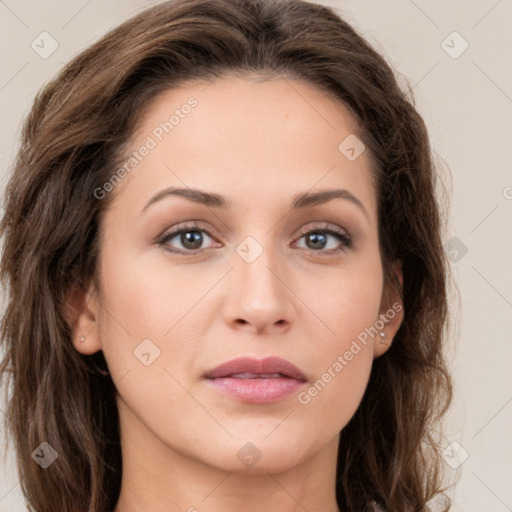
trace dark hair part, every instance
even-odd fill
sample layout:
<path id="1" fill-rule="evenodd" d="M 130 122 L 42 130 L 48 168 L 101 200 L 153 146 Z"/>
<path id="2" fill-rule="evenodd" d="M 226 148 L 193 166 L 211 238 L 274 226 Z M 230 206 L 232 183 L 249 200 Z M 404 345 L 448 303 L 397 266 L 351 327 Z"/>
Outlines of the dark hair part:
<path id="1" fill-rule="evenodd" d="M 452 395 L 452 383 L 442 351 L 448 322 L 446 281 L 448 268 L 441 238 L 442 218 L 436 195 L 436 170 L 425 124 L 416 110 L 409 85 L 409 100 L 384 58 L 331 8 L 299 0 L 178 0 L 158 4 L 117 27 L 77 56 L 39 93 L 25 123 L 14 171 L 7 188 L 5 213 L 0 228 L 5 247 L 0 269 L 8 300 L 1 326 L 0 339 L 5 352 L 0 368 L 9 385 L 5 426 L 14 439 L 22 490 L 30 506 L 39 511 L 113 510 L 119 496 L 122 466 L 114 383 L 93 370 L 103 361 L 102 352 L 84 357 L 71 344 L 71 328 L 64 312 L 71 289 L 83 289 L 95 277 L 99 252 L 98 230 L 101 216 L 114 194 L 98 200 L 93 192 L 110 178 L 149 104 L 158 94 L 191 80 L 207 80 L 229 74 L 291 77 L 308 82 L 349 108 L 360 128 L 358 135 L 369 150 L 378 197 L 379 236 L 386 288 L 399 294 L 404 307 L 404 320 L 387 354 L 375 360 L 367 390 L 355 415 L 340 434 L 336 494 L 341 511 L 364 512 L 375 502 L 391 512 L 429 511 L 428 501 L 444 492 L 438 432 Z M 39 468 L 30 454 L 44 440 L 60 454 L 50 471 Z M 390 264 L 397 259 L 403 262 L 403 291 L 397 288 Z"/>

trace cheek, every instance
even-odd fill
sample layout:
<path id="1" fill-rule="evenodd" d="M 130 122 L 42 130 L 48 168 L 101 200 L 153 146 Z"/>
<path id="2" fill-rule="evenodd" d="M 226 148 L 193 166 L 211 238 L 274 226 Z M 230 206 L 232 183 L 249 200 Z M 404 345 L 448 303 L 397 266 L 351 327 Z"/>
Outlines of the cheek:
<path id="1" fill-rule="evenodd" d="M 323 369 L 323 373 L 319 374 L 317 380 L 298 395 L 298 405 L 305 420 L 318 425 L 324 436 L 331 437 L 335 435 L 345 427 L 354 415 L 363 397 L 371 373 L 372 357 L 370 347 L 361 347 L 357 353 L 352 355 L 350 361 L 342 354 L 333 358 L 333 362 Z"/>
<path id="2" fill-rule="evenodd" d="M 368 382 L 373 360 L 373 347 L 376 331 L 374 326 L 378 318 L 382 289 L 382 277 L 380 262 L 376 259 L 358 268 L 343 269 L 320 281 L 321 291 L 307 294 L 304 288 L 304 298 L 311 310 L 318 312 L 322 327 L 321 334 L 310 332 L 311 339 L 315 340 L 316 380 L 298 399 L 300 404 L 310 410 L 311 414 L 321 414 L 325 419 L 327 429 L 334 433 L 348 422 L 355 412 L 362 398 Z M 331 411 L 326 417 L 324 411 Z"/>
<path id="3" fill-rule="evenodd" d="M 304 291 L 305 300 L 313 311 L 318 312 L 318 316 L 325 328 L 326 334 L 322 339 L 322 344 L 328 353 L 343 351 L 348 349 L 352 340 L 358 337 L 364 338 L 364 331 L 373 326 L 378 318 L 382 291 L 382 274 L 378 260 L 374 264 L 346 267 L 323 277 L 319 287 L 313 288 L 315 293 Z"/>
<path id="4" fill-rule="evenodd" d="M 156 282 L 154 272 L 134 263 L 136 259 L 125 250 L 118 249 L 114 252 L 115 243 L 104 247 L 101 260 L 102 276 L 101 312 L 100 323 L 100 336 L 104 354 L 109 366 L 110 373 L 118 377 L 129 371 L 145 368 L 144 362 L 153 361 L 147 369 L 159 366 L 163 355 L 167 352 L 163 345 L 164 336 L 172 327 L 180 310 L 179 297 L 172 293 L 163 294 L 162 278 L 160 274 L 160 283 Z"/>
<path id="5" fill-rule="evenodd" d="M 125 328 L 125 336 L 129 334 L 135 342 L 139 338 L 153 337 L 157 339 L 163 339 L 169 337 L 174 327 L 191 309 L 201 294 L 201 289 L 208 284 L 190 280 L 192 276 L 182 271 L 177 267 L 148 264 L 144 258 L 139 258 L 134 254 L 130 255 L 125 252 L 123 258 L 116 257 L 115 263 L 109 252 L 105 252 L 103 261 L 104 277 L 103 285 L 105 307 L 112 312 L 112 317 Z"/>
<path id="6" fill-rule="evenodd" d="M 317 305 L 324 304 L 317 310 L 322 312 L 322 319 L 329 328 L 322 330 L 322 335 L 313 337 L 316 350 L 312 356 L 315 361 L 315 381 L 298 396 L 298 401 L 311 417 L 322 418 L 323 429 L 333 435 L 344 427 L 350 420 L 359 406 L 368 382 L 373 361 L 373 346 L 374 340 L 371 329 L 378 317 L 378 309 L 380 296 L 378 282 L 366 287 L 361 285 L 361 281 L 354 279 L 353 283 L 346 279 L 343 288 L 333 289 L 334 284 L 319 301 Z"/>
<path id="7" fill-rule="evenodd" d="M 103 289 L 100 331 L 104 355 L 121 400 L 120 406 L 141 418 L 148 425 L 169 425 L 169 411 L 180 410 L 183 414 L 179 423 L 181 429 L 185 424 L 191 433 L 194 428 L 194 403 L 180 383 L 187 385 L 184 376 L 188 375 L 197 350 L 194 338 L 190 312 L 194 304 L 211 286 L 207 281 L 198 286 L 191 286 L 190 280 L 178 269 L 161 268 L 142 264 L 134 255 L 119 257 L 122 252 L 116 253 L 116 262 L 106 250 L 102 262 L 103 271 Z M 161 405 L 164 396 L 165 408 Z"/>

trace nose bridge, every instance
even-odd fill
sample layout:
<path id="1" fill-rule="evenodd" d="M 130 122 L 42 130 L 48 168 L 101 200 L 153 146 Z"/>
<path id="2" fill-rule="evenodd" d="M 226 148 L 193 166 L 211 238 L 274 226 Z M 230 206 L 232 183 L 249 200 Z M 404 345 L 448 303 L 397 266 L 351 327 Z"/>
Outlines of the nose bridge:
<path id="1" fill-rule="evenodd" d="M 238 256 L 236 264 L 242 283 L 247 285 L 247 292 L 251 292 L 256 295 L 263 294 L 269 300 L 283 296 L 283 284 L 279 276 L 282 266 L 279 261 L 278 251 L 271 233 L 262 233 L 247 236 L 236 248 L 236 252 Z"/>
<path id="2" fill-rule="evenodd" d="M 251 324 L 258 330 L 277 324 L 281 325 L 291 323 L 294 313 L 293 295 L 285 284 L 287 278 L 283 274 L 285 265 L 281 264 L 278 249 L 271 233 L 266 233 L 263 229 L 259 232 L 249 235 L 241 241 L 235 249 L 236 255 L 232 277 L 235 281 L 228 304 L 228 316 L 231 321 Z"/>

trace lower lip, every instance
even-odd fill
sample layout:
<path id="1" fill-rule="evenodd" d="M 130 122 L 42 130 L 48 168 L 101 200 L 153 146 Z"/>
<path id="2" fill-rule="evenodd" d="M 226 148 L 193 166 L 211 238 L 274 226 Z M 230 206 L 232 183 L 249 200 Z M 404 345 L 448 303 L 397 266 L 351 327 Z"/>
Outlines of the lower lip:
<path id="1" fill-rule="evenodd" d="M 221 393 L 243 402 L 260 403 L 270 403 L 279 401 L 297 392 L 305 383 L 290 377 L 251 379 L 224 377 L 224 378 L 207 379 L 211 386 Z"/>

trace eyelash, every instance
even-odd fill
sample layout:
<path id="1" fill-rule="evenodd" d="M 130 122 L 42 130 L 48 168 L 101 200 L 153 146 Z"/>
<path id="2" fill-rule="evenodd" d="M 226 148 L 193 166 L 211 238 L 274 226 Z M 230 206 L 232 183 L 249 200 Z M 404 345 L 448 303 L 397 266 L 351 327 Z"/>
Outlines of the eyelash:
<path id="1" fill-rule="evenodd" d="M 303 231 L 297 240 L 299 240 L 310 233 L 332 235 L 341 242 L 341 247 L 337 249 L 328 251 L 320 250 L 306 249 L 310 252 L 327 257 L 338 254 L 352 248 L 352 244 L 353 240 L 351 236 L 343 230 L 337 226 L 323 223 L 315 225 L 311 228 L 307 229 L 307 231 Z M 156 239 L 156 243 L 167 251 L 174 254 L 191 255 L 198 254 L 206 249 L 189 250 L 185 251 L 181 250 L 171 249 L 166 245 L 168 241 L 185 232 L 202 232 L 207 234 L 210 238 L 214 238 L 208 230 L 202 228 L 196 223 L 192 224 L 178 225 L 176 229 L 170 232 L 163 234 Z"/>

